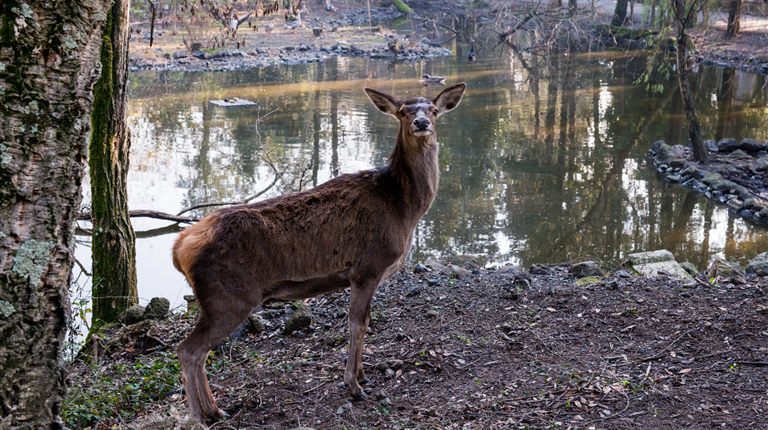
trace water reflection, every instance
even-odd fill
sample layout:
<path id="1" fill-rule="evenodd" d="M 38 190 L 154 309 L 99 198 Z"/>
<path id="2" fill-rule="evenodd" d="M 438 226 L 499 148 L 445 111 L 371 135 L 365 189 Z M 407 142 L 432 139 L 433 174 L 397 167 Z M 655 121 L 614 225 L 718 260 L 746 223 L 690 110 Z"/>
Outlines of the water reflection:
<path id="1" fill-rule="evenodd" d="M 467 81 L 469 89 L 461 108 L 443 119 L 439 129 L 442 168 L 441 187 L 436 202 L 416 231 L 413 258 L 420 259 L 427 255 L 476 254 L 490 262 L 549 263 L 592 257 L 616 264 L 631 251 L 664 248 L 702 267 L 715 255 L 741 260 L 768 248 L 766 232 L 728 214 L 727 210 L 678 187 L 662 183 L 650 168 L 645 153 L 656 138 L 680 143 L 687 138 L 680 97 L 671 86 L 664 94 L 650 95 L 632 83 L 644 68 L 645 58 L 619 55 L 574 55 L 548 58 L 511 53 L 496 59 L 467 64 L 461 59 L 440 59 L 410 64 L 392 64 L 363 59 L 337 59 L 321 64 L 227 73 L 142 72 L 131 75 L 129 117 L 133 138 L 132 163 L 129 179 L 131 207 L 175 212 L 187 206 L 209 201 L 239 199 L 268 185 L 274 177 L 268 159 L 284 174 L 267 196 L 316 185 L 339 174 L 385 163 L 394 141 L 397 123 L 381 114 L 369 103 L 361 88 L 368 86 L 401 95 L 435 95 L 438 89 L 423 89 L 417 81 L 423 73 L 449 75 L 449 82 Z M 706 137 L 768 138 L 765 77 L 718 69 L 703 69 L 694 79 L 703 132 Z M 184 283 L 170 263 L 170 247 L 175 234 L 139 239 L 137 254 L 140 296 L 149 297 L 160 290 L 172 300 L 181 296 Z M 211 98 L 238 97 L 256 100 L 255 107 L 220 108 L 207 103 Z M 163 227 L 157 221 L 137 220 L 137 231 Z"/>

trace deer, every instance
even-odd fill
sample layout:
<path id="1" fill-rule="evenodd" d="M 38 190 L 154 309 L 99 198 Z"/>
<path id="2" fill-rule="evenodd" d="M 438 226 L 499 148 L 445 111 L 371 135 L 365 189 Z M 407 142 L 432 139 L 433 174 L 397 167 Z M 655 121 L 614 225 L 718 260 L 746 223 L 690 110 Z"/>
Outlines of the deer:
<path id="1" fill-rule="evenodd" d="M 192 331 L 177 347 L 190 417 L 200 422 L 217 420 L 226 417 L 213 398 L 205 370 L 205 362 L 210 350 L 219 344 L 267 299 L 300 300 L 330 292 L 350 289 L 348 318 L 349 344 L 343 379 L 353 400 L 365 400 L 367 396 L 361 385 L 367 382 L 362 364 L 363 342 L 370 319 L 371 300 L 379 285 L 405 263 L 415 227 L 435 199 L 439 181 L 438 146 L 435 124 L 437 118 L 457 107 L 463 98 L 466 84 L 462 83 L 445 89 L 433 99 L 414 97 L 403 100 L 367 87 L 365 93 L 378 110 L 397 119 L 400 125 L 394 148 L 386 166 L 338 176 L 314 188 L 249 204 L 220 209 L 182 231 L 173 245 L 173 265 L 182 273 L 193 290 L 198 304 L 198 318 Z"/>

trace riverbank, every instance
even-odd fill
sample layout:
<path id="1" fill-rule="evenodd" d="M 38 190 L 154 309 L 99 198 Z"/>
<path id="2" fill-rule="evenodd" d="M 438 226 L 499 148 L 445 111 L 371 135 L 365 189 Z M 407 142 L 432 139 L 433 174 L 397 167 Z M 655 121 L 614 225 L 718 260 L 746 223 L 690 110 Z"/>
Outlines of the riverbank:
<path id="1" fill-rule="evenodd" d="M 138 22 L 132 26 L 129 64 L 130 70 L 222 71 L 317 62 L 336 56 L 351 56 L 387 59 L 393 61 L 412 61 L 439 56 L 455 55 L 451 50 L 452 33 L 423 18 L 437 15 L 458 17 L 460 21 L 470 21 L 481 24 L 478 28 L 514 28 L 531 4 L 525 3 L 504 6 L 517 12 L 509 16 L 511 23 L 505 24 L 498 7 L 487 10 L 467 8 L 465 3 L 459 2 L 450 5 L 442 1 L 424 1 L 413 4 L 415 15 L 405 16 L 391 3 L 377 3 L 369 10 L 364 3 L 335 2 L 335 10 L 327 11 L 319 1 L 305 4 L 304 18 L 299 26 L 292 28 L 281 14 L 253 17 L 239 27 L 235 36 L 223 34 L 217 25 L 191 31 L 182 24 L 159 23 L 150 48 L 148 22 Z M 731 67 L 755 73 L 768 74 L 768 19 L 746 14 L 742 17 L 742 32 L 738 37 L 728 40 L 724 38 L 725 23 L 722 13 L 713 13 L 710 26 L 690 31 L 696 49 L 695 56 L 700 64 L 718 67 Z M 646 32 L 642 30 L 643 4 L 635 5 L 635 18 L 629 17 L 625 28 L 606 31 L 615 7 L 615 0 L 604 0 L 582 9 L 570 20 L 580 31 L 567 30 L 561 35 L 554 29 L 541 28 L 550 24 L 559 29 L 561 20 L 535 24 L 536 18 L 521 28 L 549 35 L 554 39 L 545 44 L 563 44 L 571 49 L 595 50 L 608 48 L 629 49 L 643 49 L 648 46 Z M 466 34 L 461 38 L 478 38 L 477 55 L 496 55 L 490 47 L 496 37 Z M 192 32 L 197 32 L 195 40 L 205 41 L 196 45 L 190 39 Z M 430 26 L 434 28 L 434 34 L 426 29 Z M 395 23 L 399 30 L 390 29 Z"/>
<path id="2" fill-rule="evenodd" d="M 256 312 L 246 325 L 210 355 L 207 368 L 215 398 L 231 418 L 220 425 L 242 428 L 490 428 L 648 428 L 667 429 L 712 427 L 755 428 L 768 413 L 764 397 L 768 387 L 768 279 L 765 267 L 737 276 L 714 274 L 712 284 L 701 274 L 698 281 L 662 275 L 652 278 L 633 275 L 623 268 L 605 276 L 596 264 L 509 267 L 493 270 L 479 268 L 469 258 L 447 262 L 428 261 L 398 273 L 376 293 L 364 355 L 369 400 L 351 403 L 341 382 L 347 338 L 346 316 L 348 293 L 334 293 L 300 303 L 273 303 Z M 105 337 L 96 363 L 72 365 L 69 377 L 71 383 L 64 414 L 73 429 L 89 424 L 97 428 L 192 428 L 186 419 L 174 348 L 191 329 L 195 317 L 176 314 L 169 318 L 142 322 Z M 301 321 L 289 329 L 289 321 Z"/>
<path id="3" fill-rule="evenodd" d="M 239 27 L 235 35 L 224 35 L 215 23 L 207 29 L 198 29 L 197 39 L 207 41 L 203 43 L 192 43 L 188 40 L 190 31 L 184 31 L 182 24 L 159 27 L 155 32 L 152 46 L 149 45 L 149 31 L 147 22 L 132 25 L 129 64 L 130 71 L 146 70 L 173 71 L 222 71 L 317 62 L 336 56 L 380 58 L 395 61 L 412 61 L 431 57 L 451 55 L 451 51 L 421 37 L 416 20 L 410 23 L 410 29 L 396 32 L 387 27 L 394 19 L 404 18 L 394 5 L 371 7 L 370 14 L 365 5 L 338 2 L 335 10 L 327 12 L 318 1 L 305 4 L 304 19 L 295 28 L 280 14 L 253 18 Z"/>
<path id="4" fill-rule="evenodd" d="M 724 138 L 719 141 L 709 140 L 705 141 L 710 157 L 709 163 L 705 164 L 694 161 L 691 148 L 681 145 L 668 145 L 661 140 L 654 143 L 649 153 L 656 169 L 668 182 L 677 183 L 702 193 L 707 197 L 727 206 L 730 211 L 755 224 L 768 226 L 768 142 L 759 142 L 753 139 L 744 139 L 739 142 L 732 138 Z"/>

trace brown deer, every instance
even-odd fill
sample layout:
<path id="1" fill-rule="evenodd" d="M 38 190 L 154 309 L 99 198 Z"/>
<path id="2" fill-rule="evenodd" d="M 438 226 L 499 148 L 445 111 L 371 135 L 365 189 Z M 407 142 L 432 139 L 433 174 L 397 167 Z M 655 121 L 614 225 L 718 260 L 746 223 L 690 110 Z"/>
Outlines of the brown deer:
<path id="1" fill-rule="evenodd" d="M 363 340 L 369 321 L 372 296 L 383 279 L 400 268 L 409 249 L 413 230 L 435 198 L 439 178 L 437 141 L 434 122 L 438 117 L 459 105 L 466 87 L 463 83 L 445 89 L 433 100 L 421 97 L 400 100 L 372 89 L 365 88 L 367 95 L 379 110 L 395 117 L 401 123 L 395 146 L 386 167 L 339 176 L 312 189 L 259 202 L 220 210 L 181 232 L 173 247 L 173 262 L 194 290 L 200 311 L 199 318 L 192 332 L 177 348 L 191 417 L 198 420 L 223 417 L 224 413 L 217 407 L 210 390 L 205 370 L 205 361 L 209 351 L 245 320 L 253 309 L 267 299 L 301 299 L 351 287 L 349 315 L 350 342 L 344 380 L 353 398 L 359 400 L 367 398 L 359 383 L 365 381 L 362 363 Z"/>

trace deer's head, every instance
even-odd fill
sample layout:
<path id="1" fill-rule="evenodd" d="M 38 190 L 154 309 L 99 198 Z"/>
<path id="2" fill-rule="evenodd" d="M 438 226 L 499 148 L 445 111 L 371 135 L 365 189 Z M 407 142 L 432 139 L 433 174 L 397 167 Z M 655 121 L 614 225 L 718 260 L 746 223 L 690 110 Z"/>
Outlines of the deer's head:
<path id="1" fill-rule="evenodd" d="M 463 96 L 466 87 L 464 82 L 447 88 L 432 100 L 422 97 L 417 97 L 404 100 L 399 100 L 387 94 L 368 88 L 364 89 L 375 106 L 381 111 L 397 118 L 400 123 L 401 132 L 404 132 L 406 137 L 416 137 L 423 138 L 433 135 L 435 130 L 434 125 L 438 117 L 452 110 L 458 106 Z"/>

